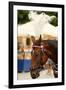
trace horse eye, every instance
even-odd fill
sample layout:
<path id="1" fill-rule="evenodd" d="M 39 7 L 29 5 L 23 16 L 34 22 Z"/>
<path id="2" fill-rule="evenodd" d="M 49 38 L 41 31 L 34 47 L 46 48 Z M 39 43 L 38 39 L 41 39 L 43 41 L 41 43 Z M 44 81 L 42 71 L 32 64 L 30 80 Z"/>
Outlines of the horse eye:
<path id="1" fill-rule="evenodd" d="M 47 52 L 45 50 L 44 53 L 45 54 L 47 55 Z"/>

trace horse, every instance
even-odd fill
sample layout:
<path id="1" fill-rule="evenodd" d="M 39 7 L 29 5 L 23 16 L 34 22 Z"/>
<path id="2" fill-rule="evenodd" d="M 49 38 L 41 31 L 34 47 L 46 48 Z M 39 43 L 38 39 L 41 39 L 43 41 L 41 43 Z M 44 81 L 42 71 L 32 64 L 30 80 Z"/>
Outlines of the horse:
<path id="1" fill-rule="evenodd" d="M 57 47 L 58 45 L 57 44 L 57 40 L 41 40 L 41 35 L 39 39 L 40 40 L 34 40 L 33 42 L 32 51 L 31 56 L 32 54 L 32 61 L 30 71 L 31 77 L 34 79 L 40 76 L 39 72 L 40 72 L 41 69 L 43 69 L 43 65 L 45 65 L 48 60 L 49 57 L 55 64 L 56 65 L 58 65 L 58 59 L 57 55 L 58 51 Z M 55 71 L 58 70 L 58 67 L 56 68 L 53 67 L 54 77 L 58 77 L 58 75 Z M 56 69 L 57 70 L 55 70 L 55 69 Z"/>

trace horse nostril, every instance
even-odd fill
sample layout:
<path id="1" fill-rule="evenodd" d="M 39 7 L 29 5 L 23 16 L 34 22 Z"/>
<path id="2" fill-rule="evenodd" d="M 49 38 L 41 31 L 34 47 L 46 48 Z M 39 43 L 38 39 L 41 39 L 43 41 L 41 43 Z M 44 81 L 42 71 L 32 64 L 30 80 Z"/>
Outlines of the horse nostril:
<path id="1" fill-rule="evenodd" d="M 33 74 L 34 77 L 37 75 Z"/>
<path id="2" fill-rule="evenodd" d="M 33 79 L 37 77 L 36 76 L 35 74 L 32 74 L 32 77 Z"/>
<path id="3" fill-rule="evenodd" d="M 39 72 L 31 72 L 31 77 L 34 79 L 39 77 Z"/>

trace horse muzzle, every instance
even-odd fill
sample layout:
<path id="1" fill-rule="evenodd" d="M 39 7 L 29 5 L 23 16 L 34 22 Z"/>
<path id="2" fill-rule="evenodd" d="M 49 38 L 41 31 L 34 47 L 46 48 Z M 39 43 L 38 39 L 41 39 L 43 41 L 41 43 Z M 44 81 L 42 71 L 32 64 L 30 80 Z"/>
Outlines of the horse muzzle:
<path id="1" fill-rule="evenodd" d="M 30 69 L 30 73 L 32 78 L 35 79 L 39 77 L 40 75 L 38 70 L 36 69 Z"/>

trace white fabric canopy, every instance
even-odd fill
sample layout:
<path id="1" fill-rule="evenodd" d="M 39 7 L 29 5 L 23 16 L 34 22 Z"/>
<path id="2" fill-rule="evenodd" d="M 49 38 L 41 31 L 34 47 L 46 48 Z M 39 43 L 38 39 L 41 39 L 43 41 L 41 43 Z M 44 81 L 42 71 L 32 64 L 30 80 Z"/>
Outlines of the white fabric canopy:
<path id="1" fill-rule="evenodd" d="M 37 15 L 37 16 L 35 19 L 32 15 L 33 19 L 29 22 L 25 24 L 19 25 L 18 26 L 18 35 L 30 35 L 37 36 L 41 34 L 45 34 L 50 35 L 56 37 L 57 37 L 57 27 L 54 26 L 49 23 L 49 21 L 51 18 L 52 17 L 45 14 L 42 13 L 42 14 Z"/>

